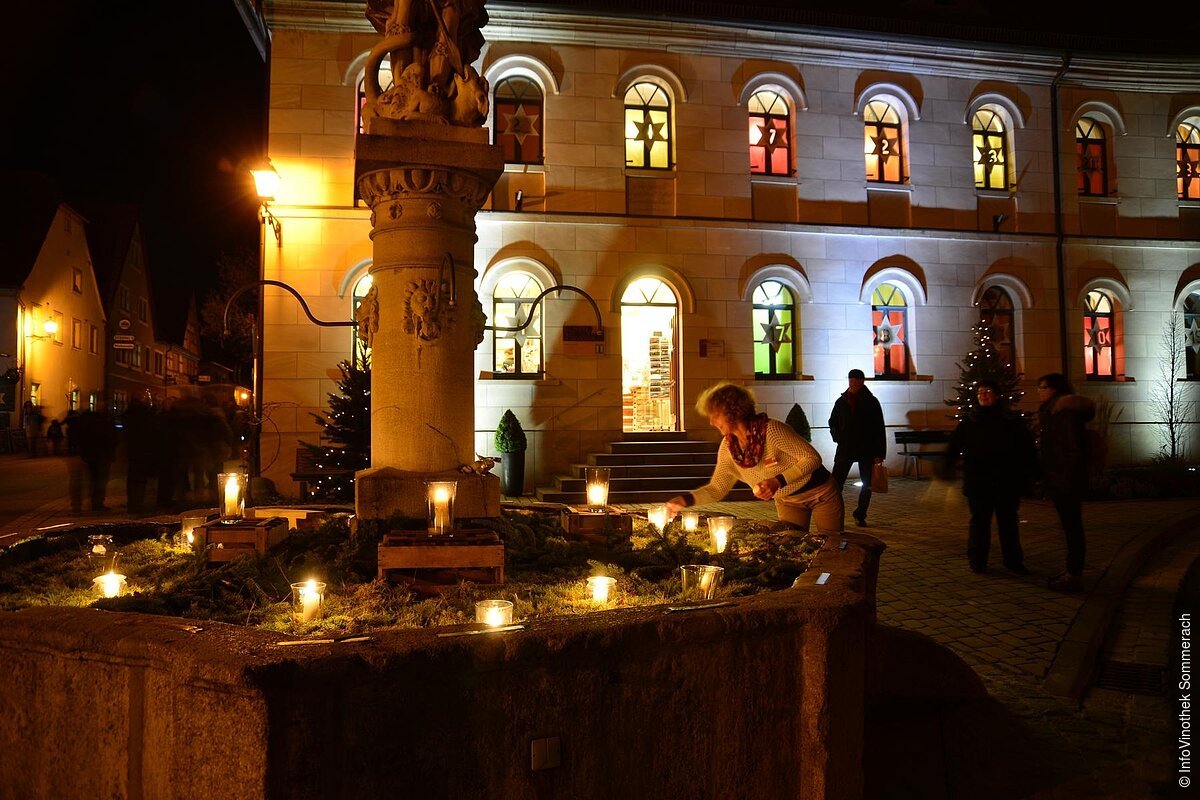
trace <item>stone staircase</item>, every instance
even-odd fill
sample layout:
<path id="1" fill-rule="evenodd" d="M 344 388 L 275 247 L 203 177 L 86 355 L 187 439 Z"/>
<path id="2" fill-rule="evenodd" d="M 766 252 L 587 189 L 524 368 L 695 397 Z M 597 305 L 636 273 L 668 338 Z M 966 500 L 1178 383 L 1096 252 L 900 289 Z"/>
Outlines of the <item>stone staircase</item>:
<path id="1" fill-rule="evenodd" d="M 625 433 L 622 440 L 608 444 L 607 452 L 589 454 L 588 464 L 573 464 L 569 475 L 556 475 L 553 486 L 536 489 L 536 495 L 539 501 L 579 505 L 586 503 L 585 470 L 587 466 L 611 467 L 609 504 L 646 503 L 662 502 L 707 483 L 716 462 L 719 442 L 687 439 L 684 432 L 656 432 L 651 433 Z M 754 500 L 749 487 L 739 481 L 726 500 Z"/>

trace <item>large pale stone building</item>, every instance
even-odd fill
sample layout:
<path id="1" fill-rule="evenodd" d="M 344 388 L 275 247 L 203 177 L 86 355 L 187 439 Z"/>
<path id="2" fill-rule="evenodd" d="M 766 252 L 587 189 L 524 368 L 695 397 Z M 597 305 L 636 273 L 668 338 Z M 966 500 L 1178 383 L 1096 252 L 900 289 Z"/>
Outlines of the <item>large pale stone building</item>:
<path id="1" fill-rule="evenodd" d="M 781 418 L 798 402 L 814 425 L 814 443 L 829 457 L 833 450 L 824 423 L 851 367 L 865 370 L 893 428 L 944 426 L 974 321 L 992 319 L 1028 388 L 1040 373 L 1064 370 L 1083 392 L 1112 402 L 1111 453 L 1120 461 L 1146 460 L 1160 449 L 1150 401 L 1161 377 L 1164 325 L 1174 311 L 1185 349 L 1178 380 L 1200 380 L 1200 58 L 1098 55 L 771 24 L 611 14 L 497 2 L 488 4 L 487 46 L 476 67 L 492 87 L 490 135 L 504 150 L 507 166 L 478 222 L 476 291 L 493 325 L 528 320 L 533 297 L 557 283 L 579 287 L 598 302 L 606 339 L 591 342 L 592 307 L 574 292 L 550 294 L 522 334 L 491 332 L 475 353 L 477 450 L 488 455 L 497 419 L 511 407 L 529 432 L 531 478 L 538 485 L 630 430 L 673 430 L 712 435 L 691 406 L 703 386 L 724 378 L 751 385 L 770 414 Z M 264 227 L 264 276 L 294 285 L 323 319 L 350 319 L 371 262 L 370 213 L 355 197 L 353 156 L 367 53 L 379 40 L 359 4 L 270 0 L 265 13 L 271 32 L 269 154 L 284 182 L 269 210 L 282 223 L 279 235 Z M 292 297 L 271 289 L 265 301 L 264 453 L 279 452 L 266 474 L 286 489 L 297 442 L 317 437 L 311 417 L 336 389 L 337 361 L 353 357 L 350 330 L 311 326 Z"/>

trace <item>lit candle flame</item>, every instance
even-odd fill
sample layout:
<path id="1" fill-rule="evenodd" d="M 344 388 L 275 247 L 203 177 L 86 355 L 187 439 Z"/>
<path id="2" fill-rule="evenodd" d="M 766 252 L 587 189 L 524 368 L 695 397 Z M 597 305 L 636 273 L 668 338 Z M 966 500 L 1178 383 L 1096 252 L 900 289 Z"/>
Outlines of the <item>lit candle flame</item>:
<path id="1" fill-rule="evenodd" d="M 105 598 L 111 598 L 119 596 L 120 592 L 126 581 L 126 575 L 120 574 L 111 571 L 94 579 L 94 581 L 100 588 Z"/>
<path id="2" fill-rule="evenodd" d="M 592 595 L 592 600 L 599 604 L 606 604 L 609 600 L 611 591 L 615 584 L 615 579 L 607 576 L 593 576 L 588 578 L 588 585 Z"/>

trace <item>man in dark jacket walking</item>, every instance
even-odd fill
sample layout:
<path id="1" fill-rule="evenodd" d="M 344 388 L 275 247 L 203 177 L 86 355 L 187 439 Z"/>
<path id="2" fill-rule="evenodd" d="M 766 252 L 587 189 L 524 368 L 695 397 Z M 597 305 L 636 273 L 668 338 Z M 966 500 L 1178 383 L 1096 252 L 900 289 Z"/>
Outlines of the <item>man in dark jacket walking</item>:
<path id="1" fill-rule="evenodd" d="M 1058 591 L 1077 592 L 1083 589 L 1082 576 L 1085 558 L 1085 539 L 1082 515 L 1082 500 L 1088 485 L 1088 469 L 1085 425 L 1095 417 L 1095 402 L 1081 395 L 1076 395 L 1066 377 L 1059 373 L 1051 373 L 1040 377 L 1037 387 L 1040 404 L 1038 411 L 1038 444 L 1040 465 L 1045 492 L 1056 508 L 1064 531 L 1066 543 L 1066 571 L 1048 580 L 1049 587 Z"/>
<path id="2" fill-rule="evenodd" d="M 862 482 L 857 506 L 852 515 L 859 526 L 865 526 L 871 495 L 872 465 L 882 462 L 886 454 L 886 441 L 882 409 L 878 399 L 865 387 L 865 375 L 860 369 L 851 369 L 848 374 L 848 388 L 835 403 L 829 421 L 831 436 L 837 445 L 833 468 L 833 478 L 840 492 L 843 487 L 851 465 L 857 462 Z"/>
<path id="3" fill-rule="evenodd" d="M 970 512 L 967 552 L 970 569 L 978 574 L 986 571 L 991 537 L 991 518 L 995 514 L 1004 567 L 1018 574 L 1029 574 L 1024 565 L 1018 530 L 1018 512 L 1021 495 L 1027 490 L 1037 469 L 1036 453 L 1031 433 L 1024 422 L 1005 407 L 997 384 L 990 380 L 980 380 L 976 387 L 978 406 L 960 421 L 951 438 L 947 453 L 946 475 L 952 476 L 959 454 L 963 455 L 963 493 L 967 499 Z"/>

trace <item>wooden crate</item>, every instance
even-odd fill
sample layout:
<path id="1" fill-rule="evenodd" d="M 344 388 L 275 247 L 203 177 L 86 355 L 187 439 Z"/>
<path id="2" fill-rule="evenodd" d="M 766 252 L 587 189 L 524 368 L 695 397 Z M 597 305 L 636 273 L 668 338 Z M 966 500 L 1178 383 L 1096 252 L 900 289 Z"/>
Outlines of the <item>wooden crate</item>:
<path id="1" fill-rule="evenodd" d="M 290 528 L 303 531 L 314 531 L 320 523 L 328 517 L 328 513 L 323 510 L 278 506 L 248 507 L 246 511 L 247 516 L 258 519 L 272 517 L 281 517 L 287 520 Z"/>
<path id="2" fill-rule="evenodd" d="M 388 579 L 407 579 L 412 581 L 416 589 L 437 591 L 441 587 L 448 588 L 463 580 L 499 585 L 504 583 L 504 546 L 495 532 L 482 529 L 456 530 L 454 535 L 428 535 L 423 533 L 394 532 L 386 534 L 378 547 L 378 577 Z"/>
<path id="3" fill-rule="evenodd" d="M 289 534 L 288 519 L 271 517 L 262 519 L 247 518 L 234 523 L 211 522 L 195 529 L 197 546 L 204 549 L 209 563 L 219 563 L 231 561 L 252 551 L 263 554 L 283 541 Z"/>
<path id="4" fill-rule="evenodd" d="M 605 512 L 589 512 L 586 506 L 569 506 L 561 511 L 560 525 L 567 534 L 566 538 L 613 546 L 617 549 L 625 549 L 624 545 L 630 542 L 633 529 L 632 516 L 609 506 Z"/>

